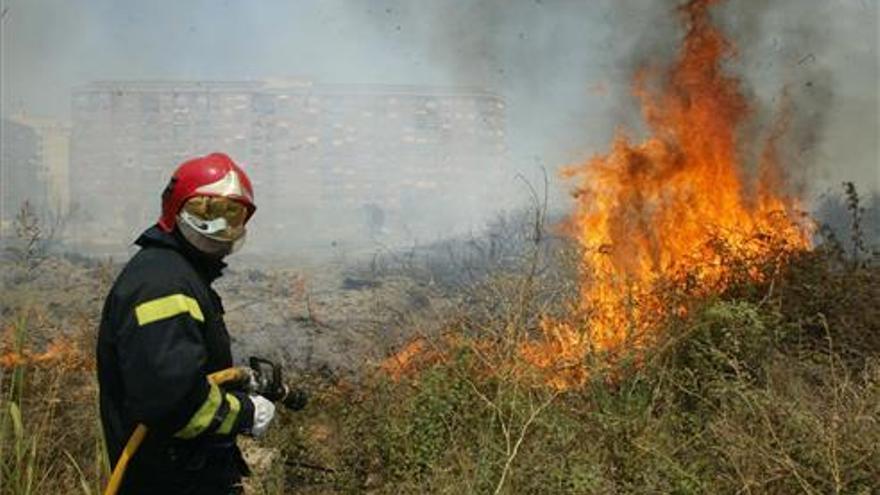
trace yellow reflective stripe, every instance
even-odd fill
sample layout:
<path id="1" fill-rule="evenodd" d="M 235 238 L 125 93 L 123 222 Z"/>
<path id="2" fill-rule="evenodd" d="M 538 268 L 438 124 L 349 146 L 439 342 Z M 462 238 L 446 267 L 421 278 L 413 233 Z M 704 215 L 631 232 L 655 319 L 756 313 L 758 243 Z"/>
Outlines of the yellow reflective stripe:
<path id="1" fill-rule="evenodd" d="M 211 383 L 209 393 L 207 398 L 185 426 L 180 430 L 174 434 L 175 437 L 185 439 L 191 439 L 203 432 L 209 427 L 223 399 L 223 395 L 217 385 Z"/>
<path id="2" fill-rule="evenodd" d="M 187 312 L 191 317 L 200 322 L 204 322 L 204 317 L 198 303 L 194 298 L 181 294 L 176 294 L 164 297 L 139 304 L 135 309 L 136 317 L 139 325 L 143 326 L 153 322 L 173 317 Z"/>
<path id="3" fill-rule="evenodd" d="M 237 397 L 231 394 L 226 394 L 226 399 L 229 404 L 229 411 L 217 431 L 220 434 L 229 434 L 232 430 L 233 425 L 234 425 L 239 412 L 241 408 L 241 404 Z"/>

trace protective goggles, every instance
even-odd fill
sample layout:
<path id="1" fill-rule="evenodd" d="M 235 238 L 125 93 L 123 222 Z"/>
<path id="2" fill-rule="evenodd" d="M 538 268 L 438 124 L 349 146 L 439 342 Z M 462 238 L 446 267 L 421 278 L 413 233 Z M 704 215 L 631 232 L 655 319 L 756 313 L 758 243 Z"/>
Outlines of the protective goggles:
<path id="1" fill-rule="evenodd" d="M 234 242 L 245 235 L 245 224 L 248 214 L 247 206 L 230 198 L 214 196 L 196 196 L 186 201 L 179 214 L 180 219 L 184 221 L 198 233 L 214 240 L 226 242 Z"/>

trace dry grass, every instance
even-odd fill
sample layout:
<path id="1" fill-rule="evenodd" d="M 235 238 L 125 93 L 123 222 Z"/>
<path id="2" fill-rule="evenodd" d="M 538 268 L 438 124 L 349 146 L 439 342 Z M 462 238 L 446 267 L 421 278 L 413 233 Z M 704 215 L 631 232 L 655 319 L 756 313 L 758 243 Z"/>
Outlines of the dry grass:
<path id="1" fill-rule="evenodd" d="M 667 321 L 655 348 L 635 356 L 620 355 L 611 369 L 592 357 L 584 365 L 592 373 L 585 386 L 561 391 L 546 387 L 542 375 L 518 358 L 520 344 L 539 335 L 538 324 L 545 316 L 565 317 L 567 300 L 577 293 L 569 245 L 546 236 L 525 219 L 516 245 L 471 244 L 465 251 L 443 248 L 467 268 L 436 262 L 373 266 L 372 278 L 413 276 L 426 303 L 413 304 L 411 297 L 390 313 L 399 332 L 420 336 L 417 352 L 410 353 L 397 376 L 368 365 L 356 382 L 319 374 L 301 377 L 314 399 L 303 413 L 279 413 L 278 425 L 259 446 L 246 449 L 273 459 L 249 483 L 249 493 L 499 494 L 670 493 L 880 493 L 880 277 L 880 264 L 863 254 L 857 259 L 830 244 L 770 269 L 761 283 L 735 279 L 723 294 L 710 297 L 674 292 L 688 303 L 687 315 Z M 21 303 L 29 298 L 14 296 L 15 310 L 5 311 L 0 382 L 0 494 L 99 492 L 107 472 L 98 428 L 94 374 L 89 369 L 98 305 L 76 318 L 57 318 L 46 305 Z M 49 353 L 50 336 L 65 335 Z M 487 257 L 494 270 L 475 270 Z"/>
<path id="2" fill-rule="evenodd" d="M 280 435 L 272 438 L 286 457 L 333 470 L 292 467 L 288 473 L 288 491 L 310 493 L 874 493 L 880 490 L 880 315 L 875 305 L 880 298 L 880 265 L 863 257 L 856 261 L 830 243 L 815 251 L 755 267 L 750 260 L 729 259 L 732 274 L 722 295 L 695 294 L 672 282 L 665 297 L 689 308 L 684 316 L 668 319 L 650 351 L 618 356 L 613 367 L 591 355 L 583 365 L 592 378 L 585 386 L 556 392 L 517 357 L 520 344 L 536 336 L 537 323 L 546 315 L 562 314 L 572 292 L 560 278 L 570 267 L 566 245 L 526 244 L 519 259 L 469 285 L 456 312 L 438 320 L 443 331 L 424 334 L 380 367 L 381 372 L 350 389 L 326 387 L 305 417 L 288 418 Z M 325 433 L 316 439 L 307 432 L 317 429 Z M 754 283 L 754 267 L 764 274 Z"/>
<path id="3" fill-rule="evenodd" d="M 433 339 L 434 352 L 427 359 L 411 361 L 418 372 L 400 375 L 399 381 L 380 374 L 348 391 L 330 388 L 319 394 L 309 416 L 285 419 L 285 430 L 273 439 L 286 457 L 334 469 L 333 473 L 293 467 L 289 486 L 308 493 L 876 493 L 880 486 L 880 351 L 870 336 L 878 332 L 878 321 L 870 306 L 817 315 L 788 291 L 804 273 L 795 270 L 771 297 L 749 298 L 705 300 L 691 315 L 670 325 L 666 341 L 647 359 L 610 375 L 598 373 L 586 387 L 557 393 L 525 378 L 504 338 L 486 340 L 485 336 L 503 336 L 509 322 L 499 320 L 492 329 L 462 326 L 456 336 Z M 847 301 L 870 301 L 854 294 L 875 294 L 880 284 L 880 269 L 867 267 L 845 272 L 825 272 L 832 285 L 849 279 Z M 849 334 L 864 334 L 862 341 L 846 340 Z M 818 334 L 812 326 L 817 317 L 822 323 Z M 318 429 L 324 433 L 314 438 L 309 432 Z"/>
<path id="4" fill-rule="evenodd" d="M 94 331 L 86 326 L 73 332 L 73 336 L 61 336 L 50 342 L 43 351 L 35 351 L 32 335 L 58 335 L 59 329 L 51 327 L 37 310 L 29 310 L 18 316 L 17 320 L 5 327 L 0 348 L 0 446 L 0 493 L 14 495 L 70 492 L 99 493 L 107 465 L 97 417 L 97 392 L 93 360 L 83 343 L 93 339 Z"/>

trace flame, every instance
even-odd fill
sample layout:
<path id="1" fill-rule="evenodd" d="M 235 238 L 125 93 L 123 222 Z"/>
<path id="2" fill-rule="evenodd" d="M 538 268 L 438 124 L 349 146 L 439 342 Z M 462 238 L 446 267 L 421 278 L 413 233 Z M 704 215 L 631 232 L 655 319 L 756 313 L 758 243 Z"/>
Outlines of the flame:
<path id="1" fill-rule="evenodd" d="M 0 369 L 10 370 L 21 367 L 32 366 L 57 369 L 65 371 L 82 370 L 92 370 L 94 366 L 93 359 L 85 353 L 75 341 L 63 336 L 57 338 L 47 344 L 43 352 L 35 351 L 28 347 L 15 345 L 16 340 L 13 326 L 8 326 L 0 337 Z"/>
<path id="2" fill-rule="evenodd" d="M 800 217 L 798 199 L 784 191 L 784 176 L 776 146 L 787 120 L 781 119 L 759 151 L 758 173 L 750 173 L 744 163 L 737 132 L 752 112 L 749 103 L 740 90 L 738 80 L 724 72 L 722 62 L 734 55 L 734 47 L 711 22 L 708 8 L 718 0 L 693 0 L 678 9 L 688 29 L 676 61 L 665 71 L 646 67 L 635 75 L 633 92 L 641 104 L 650 137 L 641 142 L 632 142 L 624 132 L 618 132 L 607 154 L 594 157 L 585 164 L 567 168 L 562 175 L 577 180 L 575 207 L 564 228 L 583 247 L 581 291 L 570 321 L 545 320 L 540 327 L 542 338 L 521 346 L 521 355 L 532 365 L 545 372 L 549 384 L 563 389 L 586 381 L 585 360 L 591 355 L 617 356 L 624 351 L 644 349 L 656 338 L 659 325 L 670 315 L 685 313 L 688 308 L 665 297 L 661 285 L 671 281 L 689 285 L 691 294 L 706 295 L 721 292 L 730 283 L 736 260 L 746 262 L 751 279 L 762 279 L 761 264 L 809 247 L 810 229 Z"/>
<path id="3" fill-rule="evenodd" d="M 431 338 L 424 336 L 419 336 L 405 343 L 401 348 L 378 363 L 377 369 L 396 383 L 406 378 L 418 377 L 419 373 L 436 364 L 446 362 L 459 351 L 466 349 L 482 354 L 489 353 L 490 342 L 472 340 L 457 332 L 448 332 Z"/>
<path id="4" fill-rule="evenodd" d="M 405 376 L 409 374 L 418 367 L 418 362 L 424 358 L 427 351 L 427 344 L 424 338 L 418 338 L 409 342 L 398 351 L 384 360 L 379 365 L 379 369 L 391 377 L 392 380 L 399 381 Z"/>

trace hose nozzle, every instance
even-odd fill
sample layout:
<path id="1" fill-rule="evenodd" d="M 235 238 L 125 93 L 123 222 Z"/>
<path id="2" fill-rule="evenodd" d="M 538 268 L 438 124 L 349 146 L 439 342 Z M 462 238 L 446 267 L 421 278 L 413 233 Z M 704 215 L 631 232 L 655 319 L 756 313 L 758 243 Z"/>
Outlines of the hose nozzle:
<path id="1" fill-rule="evenodd" d="M 252 385 L 254 392 L 274 402 L 279 402 L 289 409 L 295 411 L 302 409 L 308 401 L 308 396 L 302 389 L 290 387 L 283 382 L 281 366 L 266 359 L 251 356 L 249 363 L 252 372 Z"/>

